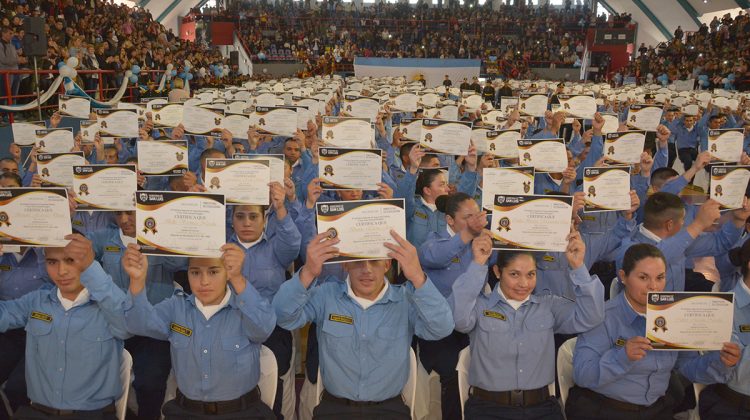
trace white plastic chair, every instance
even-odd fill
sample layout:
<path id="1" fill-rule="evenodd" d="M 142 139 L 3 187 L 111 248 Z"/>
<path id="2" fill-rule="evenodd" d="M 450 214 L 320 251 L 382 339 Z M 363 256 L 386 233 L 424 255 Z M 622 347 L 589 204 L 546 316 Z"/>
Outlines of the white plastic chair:
<path id="1" fill-rule="evenodd" d="M 122 393 L 115 403 L 117 420 L 125 420 L 127 409 L 128 396 L 131 384 L 133 360 L 131 355 L 127 350 L 123 349 L 120 371 L 120 378 L 122 386 Z"/>
<path id="2" fill-rule="evenodd" d="M 695 409 L 690 410 L 689 419 L 692 420 L 700 420 L 699 404 L 700 398 L 700 393 L 707 387 L 704 384 L 694 383 L 694 389 L 696 405 Z"/>
<path id="3" fill-rule="evenodd" d="M 620 290 L 619 284 L 619 280 L 616 276 L 612 281 L 610 285 L 610 292 L 609 297 L 610 295 L 610 300 L 613 299 L 619 294 Z"/>
<path id="4" fill-rule="evenodd" d="M 278 382 L 278 369 L 275 356 L 271 350 L 265 346 L 261 346 L 260 357 L 260 376 L 258 385 L 261 395 L 261 399 L 268 407 L 273 408 L 275 401 Z"/>
<path id="5" fill-rule="evenodd" d="M 12 417 L 13 412 L 11 408 L 10 404 L 4 392 L 5 383 L 1 383 L 3 384 L 0 384 L 0 398 L 2 401 L 2 405 L 1 409 L 5 410 L 9 417 Z"/>
<path id="6" fill-rule="evenodd" d="M 557 375 L 560 392 L 560 401 L 563 408 L 569 394 L 570 387 L 574 386 L 573 373 L 573 354 L 577 339 L 574 337 L 564 342 L 558 351 L 557 360 Z"/>
<path id="7" fill-rule="evenodd" d="M 296 408 L 296 396 L 295 366 L 296 368 L 295 357 L 297 352 L 296 343 L 296 335 L 292 333 L 292 356 L 290 362 L 290 367 L 285 374 L 281 377 L 282 383 L 282 390 L 281 413 L 285 419 L 294 419 Z"/>

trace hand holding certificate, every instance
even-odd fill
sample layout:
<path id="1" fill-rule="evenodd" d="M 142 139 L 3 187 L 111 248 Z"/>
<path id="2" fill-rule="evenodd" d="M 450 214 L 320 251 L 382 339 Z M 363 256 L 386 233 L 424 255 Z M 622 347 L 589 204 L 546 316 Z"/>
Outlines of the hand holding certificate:
<path id="1" fill-rule="evenodd" d="M 138 137 L 138 117 L 137 112 L 130 110 L 102 109 L 97 109 L 96 113 L 99 124 L 100 131 L 103 136 L 123 137 L 134 138 Z"/>
<path id="2" fill-rule="evenodd" d="M 737 209 L 743 207 L 743 202 L 750 177 L 750 166 L 729 166 L 731 165 L 722 166 L 716 165 L 711 167 L 710 182 L 710 197 L 720 203 L 722 209 Z"/>
<path id="3" fill-rule="evenodd" d="M 585 195 L 585 201 L 584 212 L 590 212 L 624 210 L 629 210 L 631 206 L 630 191 L 630 166 L 611 166 L 609 167 L 587 167 L 584 169 L 583 192 Z"/>
<path id="4" fill-rule="evenodd" d="M 55 129 L 46 129 L 36 130 L 35 134 L 36 136 L 35 144 L 40 152 L 51 153 L 64 153 L 69 152 L 74 146 L 74 138 L 72 128 L 57 128 Z"/>
<path id="5" fill-rule="evenodd" d="M 522 137 L 520 129 L 511 129 L 507 130 L 490 130 L 485 133 L 485 140 L 478 142 L 474 141 L 479 153 L 488 153 L 500 158 L 504 158 L 509 159 L 518 157 L 518 142 Z"/>
<path id="6" fill-rule="evenodd" d="M 547 95 L 543 94 L 527 93 L 521 93 L 518 102 L 518 109 L 521 115 L 524 116 L 543 117 L 547 109 L 548 99 Z"/>
<path id="7" fill-rule="evenodd" d="M 567 150 L 563 139 L 524 139 L 522 140 L 517 140 L 517 151 L 520 165 L 534 167 L 536 172 L 547 173 L 562 173 L 568 166 Z"/>
<path id="8" fill-rule="evenodd" d="M 139 170 L 145 175 L 166 176 L 183 175 L 188 169 L 188 143 L 184 140 L 177 140 L 173 141 L 139 141 L 137 149 Z"/>
<path id="9" fill-rule="evenodd" d="M 73 165 L 85 165 L 85 160 L 82 152 L 70 152 L 66 153 L 41 153 L 37 155 L 37 168 L 39 175 L 42 180 L 42 186 L 57 186 L 69 188 L 73 188 Z"/>
<path id="10" fill-rule="evenodd" d="M 75 198 L 78 205 L 77 210 L 106 211 L 135 211 L 135 195 L 137 188 L 137 174 L 135 165 L 78 165 L 73 167 L 73 189 L 76 193 Z"/>
<path id="11" fill-rule="evenodd" d="M 335 190 L 377 190 L 382 179 L 382 158 L 380 149 L 349 149 L 320 147 L 319 154 L 320 161 L 318 166 L 322 189 Z"/>
<path id="12" fill-rule="evenodd" d="M 744 133 L 744 129 L 725 129 L 709 130 L 708 135 L 708 150 L 712 157 L 712 161 L 727 162 L 739 162 L 743 151 Z"/>
<path id="13" fill-rule="evenodd" d="M 84 119 L 89 118 L 90 112 L 90 102 L 87 98 L 64 95 L 59 95 L 59 110 L 61 114 Z"/>
<path id="14" fill-rule="evenodd" d="M 42 121 L 40 122 L 16 122 L 12 123 L 13 144 L 14 143 L 20 146 L 33 146 L 36 141 L 36 131 L 46 129 L 46 124 Z"/>
<path id="15" fill-rule="evenodd" d="M 336 238 L 340 240 L 337 246 L 339 250 L 339 256 L 329 260 L 325 263 L 332 263 L 350 261 L 388 259 L 389 249 L 385 247 L 384 243 L 396 243 L 390 233 L 391 229 L 402 237 L 406 237 L 405 207 L 403 198 L 389 200 L 371 200 L 316 203 L 318 233 L 328 232 L 328 238 Z"/>
<path id="16" fill-rule="evenodd" d="M 526 196 L 512 195 L 496 195 L 492 214 L 491 231 L 493 238 L 493 249 L 565 252 L 568 244 L 567 238 L 570 233 L 573 197 L 569 196 L 557 196 L 535 195 Z"/>
<path id="17" fill-rule="evenodd" d="M 17 245 L 41 247 L 64 247 L 69 242 L 63 238 L 72 233 L 70 210 L 66 190 L 62 188 L 47 188 L 43 189 L 25 188 L 5 188 L 0 190 L 0 245 Z"/>
<path id="18" fill-rule="evenodd" d="M 604 145 L 604 156 L 607 161 L 623 164 L 638 164 L 640 161 L 640 157 L 644 150 L 646 135 L 646 131 L 627 131 L 625 132 L 618 132 L 606 134 Z"/>
<path id="19" fill-rule="evenodd" d="M 494 204 L 495 196 L 504 194 L 523 195 L 534 194 L 534 167 L 503 167 L 501 168 L 484 168 L 482 175 L 483 182 L 482 187 L 482 207 L 487 210 L 492 211 Z"/>
<path id="20" fill-rule="evenodd" d="M 204 184 L 209 192 L 225 194 L 227 204 L 258 205 L 269 205 L 270 160 L 266 159 L 257 159 L 253 160 L 243 159 L 206 159 L 206 172 L 204 176 Z"/>
<path id="21" fill-rule="evenodd" d="M 734 293 L 660 292 L 649 292 L 647 298 L 646 327 L 646 337 L 652 342 L 653 350 L 683 350 L 702 351 L 721 350 L 725 342 L 731 341 L 734 311 Z"/>
<path id="22" fill-rule="evenodd" d="M 471 139 L 472 123 L 468 122 L 430 119 L 422 119 L 422 130 L 420 144 L 425 149 L 434 153 L 438 153 L 463 156 L 467 155 L 469 148 Z"/>
<path id="23" fill-rule="evenodd" d="M 226 214 L 224 195 L 192 193 L 148 191 L 141 191 L 136 194 L 136 218 L 137 240 L 143 254 L 152 255 L 217 258 L 221 256 L 220 248 L 226 243 L 226 228 L 225 224 Z"/>
<path id="24" fill-rule="evenodd" d="M 561 94 L 556 97 L 558 97 L 562 110 L 574 117 L 588 119 L 593 119 L 597 109 L 595 98 L 590 95 L 577 95 Z"/>
<path id="25" fill-rule="evenodd" d="M 660 106 L 644 104 L 634 104 L 629 109 L 627 119 L 627 125 L 630 127 L 642 130 L 652 131 L 656 131 L 661 121 L 663 110 Z"/>
<path id="26" fill-rule="evenodd" d="M 221 129 L 221 125 L 224 117 L 223 111 L 218 111 L 196 106 L 185 106 L 183 110 L 182 118 L 182 122 L 186 132 L 196 134 L 207 134 L 216 129 Z"/>
<path id="27" fill-rule="evenodd" d="M 327 145 L 346 148 L 367 148 L 371 147 L 374 140 L 374 130 L 368 118 L 357 118 L 335 117 L 325 116 L 323 119 L 322 141 Z"/>

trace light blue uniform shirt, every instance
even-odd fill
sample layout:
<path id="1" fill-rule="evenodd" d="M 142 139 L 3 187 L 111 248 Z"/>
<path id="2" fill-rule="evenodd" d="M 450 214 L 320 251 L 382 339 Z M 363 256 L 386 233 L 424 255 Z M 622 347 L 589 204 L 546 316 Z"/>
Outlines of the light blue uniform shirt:
<path id="1" fill-rule="evenodd" d="M 727 384 L 732 390 L 746 395 L 750 395 L 750 349 L 750 313 L 750 292 L 748 292 L 747 286 L 743 286 L 741 278 L 734 289 L 735 299 L 733 337 L 732 341 L 738 343 L 742 351 L 742 355 L 740 360 L 733 371 Z"/>
<path id="2" fill-rule="evenodd" d="M 44 288 L 27 294 L 19 299 L 11 301 L 0 301 L 0 332 L 25 326 L 27 334 L 26 351 L 26 379 L 29 399 L 34 402 L 57 409 L 72 410 L 98 410 L 112 403 L 121 395 L 120 369 L 124 338 L 128 338 L 123 311 L 126 296 L 111 280 L 95 260 L 81 275 L 81 282 L 90 293 L 90 302 L 65 311 L 58 298 L 56 287 Z"/>
<path id="3" fill-rule="evenodd" d="M 447 336 L 453 331 L 454 323 L 448 304 L 429 279 L 417 290 L 410 283 L 405 285 L 390 285 L 382 298 L 365 310 L 349 296 L 347 283 L 334 279 L 317 279 L 326 283 L 304 289 L 297 273 L 291 280 L 283 284 L 273 301 L 279 324 L 282 328 L 293 330 L 313 321 L 316 325 L 320 359 L 320 367 L 324 388 L 335 396 L 357 401 L 383 401 L 400 394 L 409 376 L 409 352 L 413 334 L 425 340 L 438 340 Z"/>
<path id="4" fill-rule="evenodd" d="M 646 327 L 646 318 L 637 314 L 626 300 L 625 294 L 621 293 L 605 303 L 605 318 L 603 323 L 578 337 L 573 358 L 574 380 L 577 385 L 587 388 L 613 399 L 643 406 L 649 406 L 665 395 L 672 371 L 675 367 L 692 382 L 707 384 L 726 381 L 732 370 L 724 365 L 720 360 L 718 350 L 699 357 L 697 352 L 671 351 L 649 351 L 643 359 L 634 362 L 628 359 L 624 346 L 625 342 L 632 337 L 645 335 Z"/>
<path id="5" fill-rule="evenodd" d="M 19 298 L 30 292 L 38 289 L 46 284 L 51 284 L 46 271 L 45 257 L 41 248 L 28 248 L 19 261 L 13 253 L 6 253 L 0 256 L 0 300 L 10 300 Z"/>
<path id="6" fill-rule="evenodd" d="M 455 281 L 450 301 L 457 331 L 470 334 L 471 363 L 469 370 L 469 384 L 490 391 L 529 390 L 543 387 L 555 381 L 555 356 L 554 333 L 574 334 L 586 331 L 602 322 L 604 315 L 604 287 L 596 276 L 591 277 L 585 265 L 570 271 L 569 279 L 574 285 L 576 298 L 575 302 L 558 296 L 550 295 L 543 296 L 533 295 L 515 311 L 499 293 L 499 285 L 488 295 L 482 294 L 488 267 L 472 263 L 466 272 Z"/>
<path id="7" fill-rule="evenodd" d="M 196 306 L 195 297 L 179 291 L 171 298 L 152 307 L 143 292 L 135 296 L 128 294 L 125 316 L 128 330 L 135 334 L 170 342 L 172 363 L 179 390 L 189 399 L 209 402 L 234 400 L 256 388 L 260 375 L 260 346 L 268 338 L 275 327 L 276 317 L 269 302 L 259 294 L 249 282 L 244 291 L 238 295 L 231 289 L 228 305 L 207 320 Z"/>

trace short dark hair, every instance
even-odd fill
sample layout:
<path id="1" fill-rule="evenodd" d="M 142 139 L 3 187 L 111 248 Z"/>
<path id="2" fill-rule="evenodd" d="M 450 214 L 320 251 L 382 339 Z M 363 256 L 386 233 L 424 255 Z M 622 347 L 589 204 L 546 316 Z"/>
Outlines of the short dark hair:
<path id="1" fill-rule="evenodd" d="M 665 257 L 657 247 L 651 244 L 643 243 L 635 244 L 629 247 L 626 251 L 623 258 L 622 269 L 628 276 L 638 262 L 646 258 L 659 258 L 664 262 L 665 266 L 667 265 Z"/>
<path id="2" fill-rule="evenodd" d="M 18 188 L 23 186 L 21 177 L 17 174 L 12 172 L 0 172 L 0 180 L 5 179 L 9 179 L 13 181 L 17 184 Z"/>
<path id="3" fill-rule="evenodd" d="M 644 226 L 648 229 L 656 228 L 661 224 L 671 219 L 678 217 L 678 212 L 684 215 L 684 204 L 680 198 L 674 194 L 663 192 L 657 192 L 649 197 L 644 207 Z"/>
<path id="4" fill-rule="evenodd" d="M 417 178 L 415 191 L 417 195 L 422 196 L 423 194 L 423 189 L 429 186 L 442 172 L 441 170 L 434 168 L 430 168 L 421 170 Z"/>
<path id="5" fill-rule="evenodd" d="M 653 171 L 650 178 L 650 183 L 652 186 L 656 186 L 660 188 L 671 178 L 679 176 L 679 173 L 675 170 L 671 168 L 663 167 L 664 168 L 659 168 Z"/>
<path id="6" fill-rule="evenodd" d="M 456 193 L 447 195 L 443 195 L 436 198 L 435 204 L 437 209 L 438 210 L 452 217 L 455 217 L 456 213 L 459 209 L 462 203 L 472 199 L 468 194 L 461 192 Z"/>

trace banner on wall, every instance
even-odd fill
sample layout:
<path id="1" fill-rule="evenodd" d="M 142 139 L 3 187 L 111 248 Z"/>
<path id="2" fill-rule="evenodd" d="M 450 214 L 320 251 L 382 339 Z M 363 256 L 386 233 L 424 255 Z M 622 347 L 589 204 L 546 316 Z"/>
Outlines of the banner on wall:
<path id="1" fill-rule="evenodd" d="M 480 73 L 481 60 L 475 59 L 431 59 L 409 58 L 375 58 L 355 57 L 354 64 L 355 77 L 380 77 L 387 76 L 396 77 L 403 76 L 408 81 L 413 81 L 419 74 L 425 78 L 427 86 L 437 86 L 441 84 L 447 74 L 453 83 L 453 87 L 457 87 L 465 77 L 470 81 L 474 77 L 478 77 Z"/>

